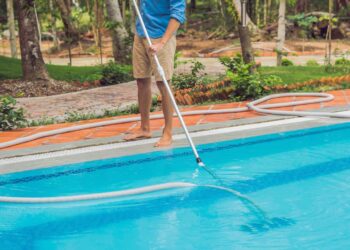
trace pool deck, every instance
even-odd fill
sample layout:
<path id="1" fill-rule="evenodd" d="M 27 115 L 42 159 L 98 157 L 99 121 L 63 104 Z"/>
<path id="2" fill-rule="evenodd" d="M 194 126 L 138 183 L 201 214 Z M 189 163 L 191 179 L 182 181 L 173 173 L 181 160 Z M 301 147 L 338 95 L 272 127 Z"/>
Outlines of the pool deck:
<path id="1" fill-rule="evenodd" d="M 131 132 L 138 128 L 140 122 L 134 122 L 83 130 L 44 138 L 0 150 L 0 174 L 7 171 L 1 164 L 13 168 L 11 159 L 23 157 L 29 161 L 33 155 L 44 154 L 66 151 L 72 152 L 76 150 L 86 155 L 63 160 L 64 163 L 70 163 L 109 157 L 115 157 L 158 150 L 152 147 L 161 133 L 163 126 L 163 119 L 151 120 L 151 127 L 154 132 L 154 138 L 140 141 L 126 142 L 122 139 L 125 133 Z M 276 133 L 296 129 L 307 128 L 349 121 L 345 119 L 311 118 L 299 118 L 282 116 L 262 115 L 252 111 L 228 114 L 203 115 L 185 116 L 185 121 L 194 137 L 195 142 L 199 144 L 252 136 L 269 133 Z M 288 108 L 282 110 L 292 110 L 296 111 L 303 110 L 340 112 L 350 110 L 350 90 L 329 91 L 335 98 L 332 102 L 299 106 Z M 77 125 L 122 118 L 121 117 L 102 119 L 35 127 L 20 129 L 12 131 L 0 132 L 0 142 L 4 142 L 45 131 Z M 233 103 L 221 104 L 183 108 L 182 111 L 223 109 L 240 107 L 244 107 L 245 102 L 237 102 Z M 175 134 L 174 141 L 174 147 L 179 147 L 187 145 L 179 123 L 174 117 Z M 30 165 L 40 167 L 49 165 L 62 164 L 62 160 L 56 161 L 52 159 L 48 161 L 49 157 L 38 159 L 36 164 Z M 266 103 L 286 102 L 294 100 L 301 100 L 301 98 L 277 98 Z M 94 147 L 102 147 L 105 146 L 105 150 L 94 150 Z M 126 117 L 137 117 L 137 115 L 131 115 Z M 59 157 L 59 153 L 55 156 Z"/>

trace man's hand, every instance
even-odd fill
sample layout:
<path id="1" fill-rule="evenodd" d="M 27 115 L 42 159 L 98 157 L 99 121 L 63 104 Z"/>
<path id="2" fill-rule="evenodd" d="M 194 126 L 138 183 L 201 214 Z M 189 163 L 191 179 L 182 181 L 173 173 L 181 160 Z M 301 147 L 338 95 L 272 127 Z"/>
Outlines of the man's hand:
<path id="1" fill-rule="evenodd" d="M 156 54 L 164 47 L 165 43 L 163 42 L 158 42 L 160 43 L 156 43 L 150 46 L 150 48 L 149 48 L 151 52 L 153 55 Z"/>

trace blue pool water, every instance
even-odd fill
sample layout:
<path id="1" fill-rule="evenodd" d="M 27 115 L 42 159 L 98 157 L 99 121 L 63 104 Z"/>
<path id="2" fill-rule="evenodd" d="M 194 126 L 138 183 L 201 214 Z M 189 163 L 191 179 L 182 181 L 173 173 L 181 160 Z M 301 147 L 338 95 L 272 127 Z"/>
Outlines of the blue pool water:
<path id="1" fill-rule="evenodd" d="M 225 186 L 236 190 L 247 196 L 258 208 L 253 207 L 228 192 L 203 187 L 178 189 L 124 198 L 77 203 L 29 205 L 0 204 L 0 249 L 9 250 L 16 249 L 128 249 L 267 249 L 350 249 L 350 124 L 337 125 L 210 144 L 200 146 L 200 152 L 204 161 L 223 181 Z M 197 167 L 189 148 L 152 153 L 23 172 L 0 176 L 0 195 L 33 197 L 73 195 L 106 192 L 176 181 L 192 182 L 198 184 L 218 184 L 205 172 L 200 170 L 198 176 L 195 171 Z"/>

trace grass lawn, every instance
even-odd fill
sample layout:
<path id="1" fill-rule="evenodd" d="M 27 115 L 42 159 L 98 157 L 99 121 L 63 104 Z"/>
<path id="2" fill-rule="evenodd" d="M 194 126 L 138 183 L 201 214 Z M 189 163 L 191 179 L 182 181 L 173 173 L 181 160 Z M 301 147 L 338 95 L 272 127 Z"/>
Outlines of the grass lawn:
<path id="1" fill-rule="evenodd" d="M 345 71 L 340 70 L 336 70 L 336 72 L 325 72 L 324 67 L 320 66 L 290 66 L 288 67 L 261 67 L 260 71 L 263 75 L 267 75 L 271 74 L 275 75 L 280 76 L 285 83 L 290 83 L 301 82 L 313 79 L 318 79 L 327 76 L 337 76 L 345 74 Z M 89 66 L 79 67 L 71 66 L 47 65 L 49 73 L 51 77 L 57 80 L 70 81 L 84 81 L 94 79 L 94 75 L 101 75 L 101 66 Z M 15 79 L 21 77 L 21 64 L 20 60 L 0 56 L 0 80 L 9 79 Z"/>
<path id="2" fill-rule="evenodd" d="M 53 65 L 47 65 L 48 70 L 50 75 L 53 79 L 65 81 L 83 81 L 91 79 L 93 75 L 97 75 L 101 74 L 101 66 L 86 66 L 82 67 Z M 21 65 L 21 61 L 17 59 L 14 59 L 0 56 L 0 80 L 11 79 L 16 79 L 21 78 L 22 74 Z"/>
<path id="3" fill-rule="evenodd" d="M 336 67 L 332 72 L 326 72 L 324 66 L 289 66 L 287 67 L 262 67 L 260 70 L 261 74 L 266 75 L 276 75 L 280 77 L 285 84 L 300 82 L 304 82 L 310 80 L 319 79 L 323 77 L 340 76 L 346 74 L 346 71 L 340 67 Z M 348 70 L 347 74 L 350 73 Z"/>

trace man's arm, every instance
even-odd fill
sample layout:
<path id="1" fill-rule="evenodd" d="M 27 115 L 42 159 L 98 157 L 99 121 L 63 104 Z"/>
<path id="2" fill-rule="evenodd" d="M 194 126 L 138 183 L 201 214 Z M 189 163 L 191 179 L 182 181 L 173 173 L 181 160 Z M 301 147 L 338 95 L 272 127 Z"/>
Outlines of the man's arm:
<path id="1" fill-rule="evenodd" d="M 164 46 L 174 34 L 178 29 L 180 26 L 180 22 L 173 18 L 171 18 L 169 22 L 168 26 L 161 40 L 157 43 L 150 46 L 150 49 L 152 53 L 156 53 L 161 50 Z"/>
<path id="2" fill-rule="evenodd" d="M 163 48 L 163 47 L 169 40 L 178 29 L 180 25 L 184 23 L 186 18 L 185 16 L 186 8 L 186 1 L 184 0 L 169 0 L 170 2 L 170 20 L 165 33 L 159 43 L 155 44 L 154 45 L 150 47 L 150 49 L 152 53 L 156 53 Z"/>

